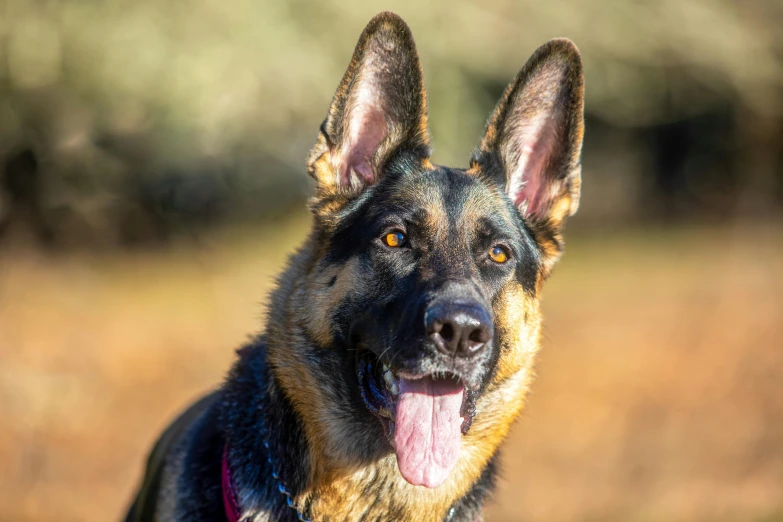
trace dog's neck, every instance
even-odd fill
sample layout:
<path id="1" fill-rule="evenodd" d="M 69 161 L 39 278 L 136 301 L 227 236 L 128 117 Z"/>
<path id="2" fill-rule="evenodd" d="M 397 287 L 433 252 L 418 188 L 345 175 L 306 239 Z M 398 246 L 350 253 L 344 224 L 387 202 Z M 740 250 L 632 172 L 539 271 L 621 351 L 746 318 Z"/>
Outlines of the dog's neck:
<path id="1" fill-rule="evenodd" d="M 230 467 L 237 501 L 242 512 L 264 514 L 259 520 L 273 520 L 278 521 L 297 520 L 296 512 L 287 506 L 285 495 L 281 488 L 295 497 L 306 489 L 310 470 L 307 446 L 301 425 L 292 409 L 280 392 L 266 363 L 265 345 L 262 339 L 250 346 L 240 350 L 240 357 L 224 386 L 221 411 L 221 422 L 225 435 L 228 452 L 228 463 Z"/>
<path id="2" fill-rule="evenodd" d="M 288 271 L 282 275 L 271 299 L 266 335 L 242 352 L 225 386 L 224 423 L 231 450 L 231 461 L 238 499 L 243 510 L 257 515 L 249 519 L 262 521 L 297 520 L 296 512 L 289 508 L 273 477 L 275 471 L 302 513 L 312 520 L 368 520 L 475 521 L 494 476 L 494 458 L 479 477 L 473 474 L 472 485 L 429 489 L 410 485 L 400 476 L 394 455 L 380 428 L 356 411 L 357 405 L 352 403 L 345 349 L 335 346 L 325 347 L 318 339 L 317 317 L 307 324 L 292 324 L 289 318 L 299 316 L 295 310 L 310 309 L 329 310 L 329 303 L 310 303 L 313 286 L 318 287 L 326 275 L 314 269 L 315 249 L 312 237 L 300 250 Z"/>
<path id="3" fill-rule="evenodd" d="M 326 519 L 339 520 L 379 519 L 420 520 L 476 520 L 494 474 L 494 465 L 488 467 L 482 480 L 468 494 L 456 499 L 437 491 L 411 487 L 399 475 L 392 452 L 350 469 L 329 468 L 324 458 L 314 465 L 312 459 L 314 453 L 299 416 L 279 386 L 268 365 L 264 339 L 244 349 L 224 388 L 222 411 L 222 423 L 229 449 L 229 462 L 238 503 L 242 512 L 251 520 L 266 521 L 297 521 L 297 511 L 288 507 L 281 485 L 292 498 L 300 513 L 313 521 Z"/>

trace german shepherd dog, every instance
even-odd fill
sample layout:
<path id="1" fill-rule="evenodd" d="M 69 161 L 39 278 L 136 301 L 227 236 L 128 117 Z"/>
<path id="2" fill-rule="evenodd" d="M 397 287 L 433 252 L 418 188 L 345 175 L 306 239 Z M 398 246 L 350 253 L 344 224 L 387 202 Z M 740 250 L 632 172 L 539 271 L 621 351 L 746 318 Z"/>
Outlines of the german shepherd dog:
<path id="1" fill-rule="evenodd" d="M 523 407 L 539 342 L 541 323 L 539 292 L 562 251 L 563 221 L 577 209 L 580 192 L 580 158 L 583 130 L 583 75 L 579 50 L 567 39 L 552 40 L 538 49 L 503 93 L 467 170 L 431 164 L 426 99 L 420 64 L 409 27 L 395 14 L 379 13 L 362 33 L 307 162 L 315 184 L 312 231 L 305 243 L 291 259 L 271 297 L 265 333 L 242 349 L 223 386 L 190 408 L 163 435 L 150 455 L 145 479 L 128 515 L 127 521 L 482 521 L 483 505 L 495 482 L 499 448 Z"/>

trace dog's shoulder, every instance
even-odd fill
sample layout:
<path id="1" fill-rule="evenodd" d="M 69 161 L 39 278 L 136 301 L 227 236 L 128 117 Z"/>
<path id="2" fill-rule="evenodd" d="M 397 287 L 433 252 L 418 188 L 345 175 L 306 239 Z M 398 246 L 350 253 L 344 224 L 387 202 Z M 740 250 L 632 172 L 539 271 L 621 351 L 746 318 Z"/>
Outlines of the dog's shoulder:
<path id="1" fill-rule="evenodd" d="M 182 482 L 184 477 L 190 475 L 193 471 L 202 475 L 204 465 L 213 462 L 219 466 L 219 456 L 216 461 L 213 455 L 203 454 L 214 452 L 215 444 L 203 444 L 219 437 L 216 420 L 218 412 L 220 392 L 213 392 L 199 399 L 170 424 L 155 444 L 147 460 L 145 473 L 138 493 L 124 522 L 149 522 L 160 519 L 180 520 L 182 511 L 189 511 L 195 508 L 189 505 L 194 500 L 186 493 L 191 489 L 188 484 Z"/>

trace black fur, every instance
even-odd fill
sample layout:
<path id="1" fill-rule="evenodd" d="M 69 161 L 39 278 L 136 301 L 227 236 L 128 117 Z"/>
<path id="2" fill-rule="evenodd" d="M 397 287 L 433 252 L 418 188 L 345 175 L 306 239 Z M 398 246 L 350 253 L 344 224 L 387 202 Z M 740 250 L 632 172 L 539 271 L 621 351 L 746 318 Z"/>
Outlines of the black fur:
<path id="1" fill-rule="evenodd" d="M 324 520 L 437 520 L 475 522 L 483 517 L 483 506 L 496 481 L 498 448 L 524 403 L 541 326 L 538 292 L 562 248 L 562 220 L 577 208 L 580 182 L 579 157 L 582 135 L 582 82 L 580 57 L 572 43 L 558 39 L 542 46 L 514 80 L 491 117 L 481 147 L 468 170 L 431 165 L 421 68 L 409 28 L 396 15 L 384 12 L 370 22 L 361 37 L 308 162 L 308 171 L 316 179 L 316 194 L 310 205 L 316 219 L 306 244 L 290 260 L 271 298 L 265 333 L 242 350 L 223 387 L 187 411 L 160 439 L 148 461 L 148 472 L 126 522 L 198 522 L 225 520 L 220 471 L 225 453 L 242 514 L 253 521 Z M 384 382 L 385 371 L 399 384 L 450 387 L 463 395 L 462 409 L 449 412 L 453 433 L 463 447 L 440 483 L 425 482 L 416 469 L 405 477 L 405 460 L 395 460 L 396 392 Z"/>
<path id="2" fill-rule="evenodd" d="M 225 521 L 221 484 L 221 461 L 226 440 L 231 440 L 229 460 L 237 490 L 252 491 L 252 506 L 269 513 L 268 520 L 278 522 L 295 522 L 298 514 L 288 506 L 275 481 L 261 434 L 265 433 L 280 475 L 289 493 L 296 496 L 305 488 L 308 464 L 306 446 L 301 425 L 287 400 L 280 392 L 266 364 L 264 338 L 260 339 L 238 351 L 239 360 L 231 371 L 225 385 L 219 390 L 202 398 L 185 411 L 164 433 L 156 444 L 147 462 L 147 473 L 124 522 L 149 522 L 168 519 L 161 516 L 173 515 L 175 521 Z M 493 459 L 469 494 L 454 504 L 445 520 L 451 522 L 474 521 L 494 485 L 497 472 L 496 460 Z M 161 489 L 161 476 L 176 469 L 176 497 L 173 501 L 173 511 L 161 506 L 160 495 L 170 493 Z M 402 520 L 401 515 L 390 512 L 388 520 Z M 182 458 L 181 468 L 175 464 Z"/>

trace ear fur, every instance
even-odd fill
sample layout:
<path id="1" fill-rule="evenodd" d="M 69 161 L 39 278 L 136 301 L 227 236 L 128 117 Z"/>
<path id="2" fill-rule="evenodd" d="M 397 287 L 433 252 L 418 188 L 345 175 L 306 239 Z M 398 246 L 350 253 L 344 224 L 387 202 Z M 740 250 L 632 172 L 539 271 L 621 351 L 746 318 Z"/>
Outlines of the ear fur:
<path id="1" fill-rule="evenodd" d="M 584 128 L 583 107 L 583 72 L 579 51 L 571 41 L 566 39 L 554 39 L 539 47 L 507 88 L 489 119 L 479 149 L 472 158 L 472 170 L 500 184 L 521 213 L 532 221 L 548 223 L 554 234 L 559 234 L 566 217 L 574 214 L 578 208 L 581 182 L 581 166 L 580 159 Z"/>
<path id="2" fill-rule="evenodd" d="M 322 125 L 317 141 L 308 158 L 308 172 L 316 180 L 318 196 L 355 194 L 380 180 L 387 162 L 396 154 L 403 153 L 415 161 L 427 162 L 430 154 L 426 99 L 421 66 L 410 29 L 400 17 L 390 12 L 384 12 L 373 18 L 362 33 L 350 63 L 335 94 L 326 119 Z"/>

